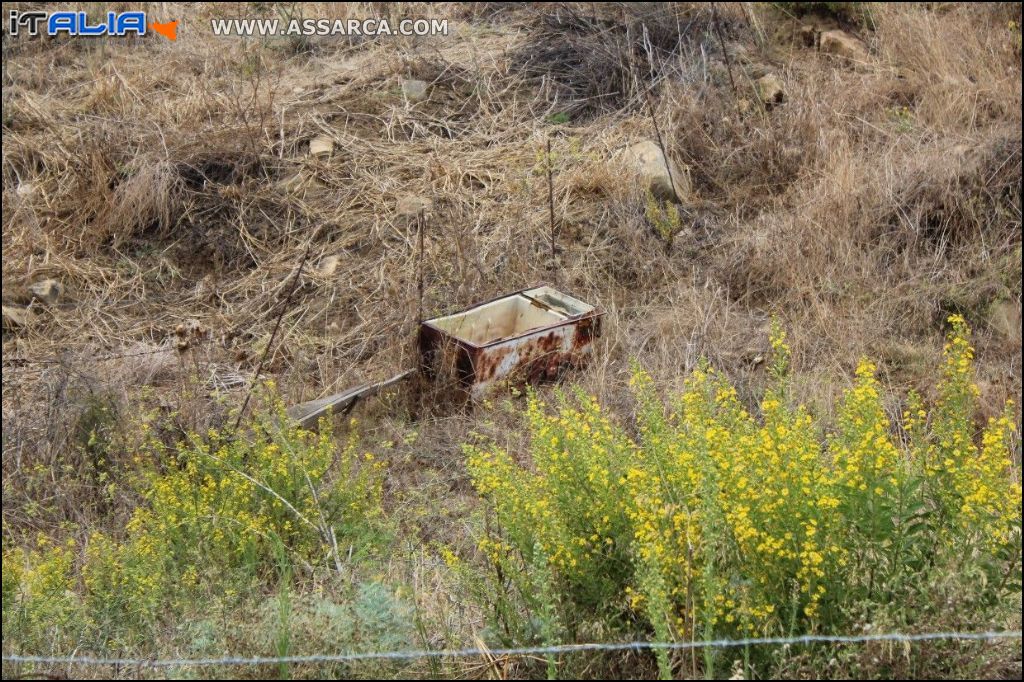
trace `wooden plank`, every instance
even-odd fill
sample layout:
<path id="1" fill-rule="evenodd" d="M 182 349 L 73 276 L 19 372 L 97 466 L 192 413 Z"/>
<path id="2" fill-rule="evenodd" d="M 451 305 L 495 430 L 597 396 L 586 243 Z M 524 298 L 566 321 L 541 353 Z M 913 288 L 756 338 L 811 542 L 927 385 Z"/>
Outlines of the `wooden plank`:
<path id="1" fill-rule="evenodd" d="M 349 412 L 359 399 L 372 396 L 381 390 L 399 382 L 411 376 L 415 370 L 410 369 L 379 383 L 362 385 L 319 399 L 295 405 L 287 409 L 287 415 L 303 428 L 311 428 L 315 427 L 321 416 Z"/>

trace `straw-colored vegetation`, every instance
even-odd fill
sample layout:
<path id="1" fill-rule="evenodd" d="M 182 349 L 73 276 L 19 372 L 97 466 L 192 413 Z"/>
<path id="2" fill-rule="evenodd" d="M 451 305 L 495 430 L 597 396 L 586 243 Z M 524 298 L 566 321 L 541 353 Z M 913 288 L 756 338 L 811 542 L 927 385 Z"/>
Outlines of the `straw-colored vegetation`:
<path id="1" fill-rule="evenodd" d="M 787 635 L 1020 629 L 1021 584 L 1021 17 L 1019 5 L 827 3 L 621 4 L 168 4 L 144 5 L 155 20 L 179 19 L 178 37 L 3 40 L 3 654 L 178 658 Z M 424 312 L 443 313 L 544 280 L 606 310 L 592 363 L 562 385 L 500 391 L 477 406 L 458 405 L 445 384 L 406 384 L 310 434 L 287 425 L 282 406 L 396 374 L 416 363 L 418 210 L 426 208 Z M 1003 642 L 825 645 L 669 652 L 630 652 L 169 670 L 4 663 L 4 675 L 243 676 L 927 677 L 1020 675 L 1020 640 Z M 447 37 L 214 38 L 210 17 L 367 17 L 446 17 Z M 675 165 L 679 203 L 652 194 L 630 162 L 627 147 L 660 136 Z M 284 315 L 241 430 L 233 426 L 279 315 Z M 547 167 L 552 165 L 557 232 L 552 256 Z M 842 55 L 821 35 L 836 28 L 855 39 Z M 403 94 L 407 78 L 428 83 L 424 100 Z M 785 91 L 762 104 L 765 76 Z M 310 254 L 291 298 L 292 278 L 305 253 Z"/>

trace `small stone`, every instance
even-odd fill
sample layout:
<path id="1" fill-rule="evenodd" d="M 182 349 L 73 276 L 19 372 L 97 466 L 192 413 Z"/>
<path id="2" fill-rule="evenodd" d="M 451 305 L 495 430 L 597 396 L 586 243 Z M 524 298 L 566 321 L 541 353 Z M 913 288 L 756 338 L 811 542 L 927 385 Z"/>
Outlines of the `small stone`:
<path id="1" fill-rule="evenodd" d="M 626 151 L 627 156 L 632 160 L 644 184 L 657 199 L 666 200 L 684 201 L 690 194 L 690 183 L 688 173 L 683 172 L 673 163 L 670 170 L 660 146 L 654 141 L 646 140 L 629 147 Z"/>
<path id="2" fill-rule="evenodd" d="M 35 322 L 36 318 L 34 314 L 29 309 L 25 308 L 4 305 L 2 308 L 2 325 L 4 330 L 12 331 L 17 329 L 29 327 Z"/>
<path id="3" fill-rule="evenodd" d="M 820 33 L 819 46 L 821 51 L 841 57 L 851 61 L 866 61 L 868 57 L 868 50 L 861 40 L 841 30 L 831 30 Z"/>
<path id="4" fill-rule="evenodd" d="M 336 255 L 329 255 L 321 260 L 316 269 L 317 274 L 326 277 L 332 276 L 336 271 L 340 263 L 340 258 Z"/>
<path id="5" fill-rule="evenodd" d="M 777 75 L 769 73 L 755 81 L 755 88 L 762 103 L 769 105 L 780 104 L 785 100 L 786 96 L 784 85 L 782 81 Z"/>
<path id="6" fill-rule="evenodd" d="M 988 313 L 988 322 L 991 328 L 1000 336 L 1012 345 L 1020 346 L 1022 338 L 1022 322 L 1021 307 L 1010 301 L 1002 300 L 991 303 Z"/>
<path id="7" fill-rule="evenodd" d="M 325 135 L 321 135 L 310 140 L 309 154 L 315 157 L 324 156 L 328 156 L 333 152 L 334 142 L 331 137 Z"/>
<path id="8" fill-rule="evenodd" d="M 433 206 L 433 201 L 428 198 L 411 195 L 407 195 L 399 198 L 396 205 L 396 213 L 401 216 L 413 216 L 418 215 L 421 211 L 425 213 L 431 213 Z"/>
<path id="9" fill-rule="evenodd" d="M 425 81 L 412 79 L 404 79 L 401 84 L 402 93 L 409 102 L 418 102 L 426 98 L 427 94 L 428 85 Z"/>
<path id="10" fill-rule="evenodd" d="M 29 291 L 35 299 L 47 305 L 54 305 L 63 293 L 63 288 L 61 284 L 55 280 L 51 279 L 46 279 L 34 283 L 29 286 Z"/>

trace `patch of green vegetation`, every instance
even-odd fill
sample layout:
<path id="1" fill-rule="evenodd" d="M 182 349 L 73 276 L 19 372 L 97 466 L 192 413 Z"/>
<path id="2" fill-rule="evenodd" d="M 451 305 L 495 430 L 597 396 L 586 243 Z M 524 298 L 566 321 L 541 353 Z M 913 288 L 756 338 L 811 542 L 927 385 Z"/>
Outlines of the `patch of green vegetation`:
<path id="1" fill-rule="evenodd" d="M 496 519 L 478 546 L 495 568 L 487 612 L 494 615 L 494 631 L 511 633 L 511 640 L 549 642 L 554 635 L 596 627 L 623 640 L 652 630 L 656 641 L 687 641 L 857 632 L 860 624 L 884 622 L 899 631 L 970 614 L 976 625 L 1008 617 L 1007 606 L 1020 604 L 1021 488 L 1014 466 L 1015 429 L 1012 403 L 976 437 L 977 388 L 973 382 L 971 334 L 962 317 L 950 316 L 937 402 L 929 408 L 912 392 L 897 426 L 886 411 L 875 364 L 861 359 L 854 380 L 828 421 L 791 402 L 790 350 L 780 326 L 773 324 L 768 369 L 771 380 L 756 417 L 739 401 L 735 387 L 706 364 L 690 373 L 681 395 L 663 400 L 648 374 L 636 367 L 631 382 L 637 405 L 635 422 L 620 424 L 592 395 L 559 393 L 551 406 L 531 393 L 526 413 L 530 435 L 527 461 L 493 441 L 467 447 L 469 473 Z M 664 650 L 657 654 L 660 676 L 727 677 L 734 660 L 708 649 L 702 661 Z M 750 651 L 742 664 L 743 680 L 779 676 L 780 652 Z M 936 585 L 949 585 L 961 607 L 957 613 L 934 602 Z"/>
<path id="2" fill-rule="evenodd" d="M 680 231 L 682 223 L 678 208 L 672 201 L 660 202 L 648 189 L 646 193 L 645 214 L 648 221 L 658 234 L 667 244 L 671 245 L 675 235 Z"/>
<path id="3" fill-rule="evenodd" d="M 889 115 L 895 124 L 897 132 L 903 134 L 912 132 L 914 125 L 914 119 L 913 112 L 906 106 L 889 108 Z"/>
<path id="4" fill-rule="evenodd" d="M 134 471 L 122 476 L 124 489 L 117 492 L 141 500 L 120 533 L 93 531 L 82 544 L 71 538 L 62 544 L 41 535 L 30 550 L 22 546 L 4 550 L 4 640 L 27 650 L 41 651 L 64 641 L 80 646 L 141 646 L 166 618 L 184 617 L 215 593 L 226 608 L 243 604 L 246 595 L 264 588 L 276 589 L 279 620 L 286 619 L 294 591 L 293 576 L 300 570 L 312 572 L 377 557 L 385 537 L 381 505 L 383 466 L 371 453 L 361 452 L 354 436 L 339 449 L 326 425 L 317 435 L 292 426 L 279 402 L 274 411 L 254 417 L 245 435 L 218 431 L 190 435 L 169 449 L 156 438 L 148 422 L 137 426 L 147 441 L 133 459 Z M 101 470 L 108 458 L 110 413 L 105 401 L 92 401 L 78 422 L 78 439 Z M 273 651 L 287 651 L 292 644 L 279 624 L 273 639 Z M 269 575 L 276 585 L 264 584 Z"/>

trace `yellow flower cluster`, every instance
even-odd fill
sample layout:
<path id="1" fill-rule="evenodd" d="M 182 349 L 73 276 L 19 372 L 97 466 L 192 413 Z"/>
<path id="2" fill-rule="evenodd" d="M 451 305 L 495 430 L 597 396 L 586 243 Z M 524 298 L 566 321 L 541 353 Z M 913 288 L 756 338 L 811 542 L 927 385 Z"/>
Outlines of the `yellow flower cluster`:
<path id="1" fill-rule="evenodd" d="M 468 468 L 477 490 L 492 503 L 500 528 L 481 544 L 490 560 L 528 572 L 537 546 L 565 588 L 564 599 L 574 605 L 626 606 L 646 615 L 658 637 L 781 633 L 797 625 L 808 631 L 825 627 L 851 596 L 851 587 L 880 555 L 892 566 L 904 559 L 892 548 L 908 546 L 932 508 L 949 506 L 955 513 L 957 538 L 980 532 L 989 548 L 1019 539 L 1021 488 L 1010 467 L 1010 439 L 1014 426 L 1010 412 L 989 424 L 979 449 L 972 442 L 973 387 L 966 324 L 956 318 L 949 340 L 941 400 L 931 418 L 914 395 L 903 424 L 911 442 L 904 446 L 886 412 L 874 364 L 863 359 L 826 435 L 805 408 L 790 406 L 788 382 L 789 348 L 778 324 L 772 327 L 771 384 L 759 406 L 759 418 L 749 413 L 724 377 L 704 365 L 691 373 L 680 396 L 666 405 L 657 395 L 651 378 L 637 368 L 630 383 L 638 403 L 635 439 L 613 425 L 592 397 L 562 398 L 552 411 L 531 395 L 527 411 L 531 437 L 532 466 L 523 466 L 501 448 L 469 449 Z M 932 486 L 922 485 L 922 471 L 935 478 Z"/>
<path id="2" fill-rule="evenodd" d="M 940 399 L 933 413 L 931 432 L 919 428 L 915 433 L 915 447 L 925 462 L 925 470 L 934 488 L 940 492 L 943 511 L 956 527 L 956 532 L 946 534 L 946 542 L 958 542 L 963 534 L 977 535 L 992 548 L 1007 544 L 1015 532 L 1019 534 L 1021 514 L 1021 485 L 1007 456 L 1016 428 L 1013 417 L 1013 402 L 1008 402 L 1002 416 L 989 421 L 982 435 L 981 448 L 975 445 L 973 415 L 976 410 L 979 390 L 973 379 L 972 363 L 974 350 L 970 343 L 970 331 L 962 315 L 952 315 L 948 320 L 951 326 L 944 349 L 943 381 L 940 387 Z"/>
<path id="3" fill-rule="evenodd" d="M 5 638 L 8 624 L 14 615 L 20 620 L 19 629 L 31 632 L 59 633 L 75 617 L 78 605 L 73 595 L 76 584 L 74 569 L 76 543 L 70 539 L 64 545 L 52 543 L 46 536 L 40 536 L 31 551 L 21 548 L 4 549 L 2 567 L 3 577 L 3 607 Z M 46 639 L 51 639 L 54 634 L 49 634 Z"/>
<path id="4" fill-rule="evenodd" d="M 165 559 L 170 548 L 155 534 L 140 532 L 140 520 L 144 514 L 138 511 L 128 525 L 129 538 L 122 544 L 99 532 L 92 533 L 85 548 L 85 558 L 82 574 L 87 600 L 94 612 L 102 613 L 120 609 L 134 616 L 151 617 L 158 611 L 164 589 L 170 583 Z"/>
<path id="5" fill-rule="evenodd" d="M 581 600 L 596 604 L 616 593 L 608 590 L 608 581 L 591 582 L 608 563 L 630 564 L 624 553 L 628 547 L 626 509 L 622 468 L 632 457 L 636 447 L 606 418 L 593 396 L 579 396 L 576 406 L 570 407 L 567 400 L 556 414 L 547 414 L 546 407 L 531 394 L 527 411 L 532 437 L 533 471 L 518 465 L 504 450 L 467 447 L 467 465 L 478 493 L 492 501 L 505 538 L 485 538 L 480 548 L 491 560 L 501 564 L 510 560 L 516 550 L 531 565 L 539 552 L 575 590 Z"/>
<path id="6" fill-rule="evenodd" d="M 679 623 L 690 622 L 693 629 L 721 626 L 745 634 L 769 631 L 776 620 L 776 603 L 792 601 L 789 595 L 796 593 L 798 606 L 807 617 L 814 616 L 825 593 L 824 584 L 828 567 L 843 560 L 839 548 L 826 540 L 832 528 L 830 511 L 839 504 L 830 491 L 817 435 L 806 410 L 787 408 L 782 384 L 774 387 L 762 400 L 760 425 L 742 406 L 733 387 L 715 371 L 700 367 L 686 380 L 682 396 L 666 415 L 662 404 L 655 398 L 650 377 L 638 371 L 632 384 L 640 405 L 641 450 L 655 465 L 643 475 L 633 475 L 638 561 L 647 562 L 653 558 L 669 584 Z M 772 375 L 784 377 L 788 363 L 788 350 L 783 332 L 774 327 Z M 706 578 L 710 566 L 716 579 Z M 660 502 L 670 499 L 671 511 Z"/>
<path id="7" fill-rule="evenodd" d="M 145 476 L 144 494 L 148 504 L 137 511 L 128 526 L 135 554 L 149 555 L 159 545 L 165 553 L 196 557 L 211 552 L 236 564 L 266 555 L 271 544 L 278 542 L 309 560 L 320 557 L 328 550 L 327 539 L 318 529 L 325 521 L 336 527 L 361 523 L 379 512 L 381 489 L 380 465 L 369 456 L 359 456 L 354 439 L 338 453 L 327 430 L 316 436 L 283 426 L 269 426 L 251 442 L 238 439 L 227 440 L 212 432 L 204 442 L 195 440 L 178 448 L 173 467 L 151 469 Z"/>
<path id="8" fill-rule="evenodd" d="M 853 388 L 845 397 L 839 416 L 839 434 L 829 443 L 835 470 L 836 484 L 870 495 L 884 495 L 886 487 L 890 485 L 900 456 L 890 436 L 891 425 L 880 402 L 879 385 L 874 376 L 876 369 L 875 365 L 863 359 L 856 370 L 856 382 Z"/>
<path id="9" fill-rule="evenodd" d="M 360 454 L 354 434 L 340 450 L 326 427 L 317 435 L 290 426 L 281 413 L 257 417 L 252 435 L 228 437 L 213 431 L 203 441 L 194 436 L 169 452 L 154 441 L 139 457 L 136 490 L 143 502 L 133 513 L 120 540 L 96 531 L 89 537 L 81 554 L 81 600 L 97 620 L 149 621 L 188 596 L 190 588 L 223 584 L 236 579 L 255 579 L 282 555 L 310 564 L 325 563 L 337 537 L 355 538 L 381 516 L 383 465 L 370 454 Z M 4 551 L 5 610 L 9 599 L 25 604 L 47 604 L 66 593 L 78 596 L 73 547 L 51 547 L 27 554 L 21 550 Z"/>

